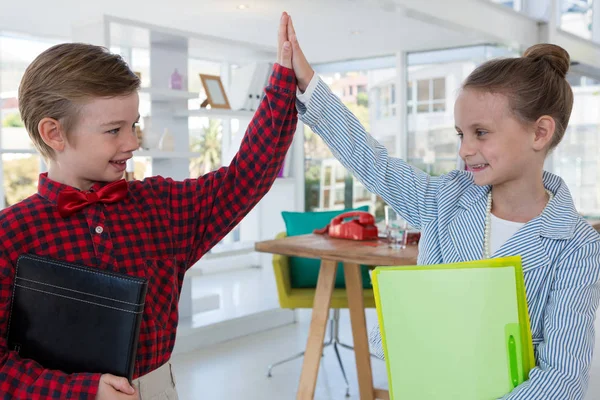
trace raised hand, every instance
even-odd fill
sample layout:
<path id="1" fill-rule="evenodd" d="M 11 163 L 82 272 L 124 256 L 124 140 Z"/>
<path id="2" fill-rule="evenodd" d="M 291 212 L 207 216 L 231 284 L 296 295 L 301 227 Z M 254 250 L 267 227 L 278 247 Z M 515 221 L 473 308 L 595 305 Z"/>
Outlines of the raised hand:
<path id="1" fill-rule="evenodd" d="M 292 68 L 292 47 L 288 38 L 288 25 L 289 17 L 287 13 L 283 12 L 281 17 L 280 22 L 278 33 L 277 63 L 287 68 Z"/>
<path id="2" fill-rule="evenodd" d="M 306 59 L 300 47 L 294 28 L 291 17 L 288 16 L 287 23 L 287 33 L 292 45 L 292 64 L 297 80 L 299 89 L 304 93 L 314 74 L 314 71 Z"/>

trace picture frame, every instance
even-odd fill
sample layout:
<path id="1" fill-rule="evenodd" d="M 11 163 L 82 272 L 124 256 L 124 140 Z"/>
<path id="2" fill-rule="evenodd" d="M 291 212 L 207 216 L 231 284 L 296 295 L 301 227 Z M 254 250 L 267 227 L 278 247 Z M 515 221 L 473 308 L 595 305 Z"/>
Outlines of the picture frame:
<path id="1" fill-rule="evenodd" d="M 228 98 L 223 86 L 220 76 L 203 74 L 199 74 L 205 91 L 208 98 L 202 103 L 201 107 L 205 107 L 209 104 L 212 108 L 225 109 L 231 109 Z"/>

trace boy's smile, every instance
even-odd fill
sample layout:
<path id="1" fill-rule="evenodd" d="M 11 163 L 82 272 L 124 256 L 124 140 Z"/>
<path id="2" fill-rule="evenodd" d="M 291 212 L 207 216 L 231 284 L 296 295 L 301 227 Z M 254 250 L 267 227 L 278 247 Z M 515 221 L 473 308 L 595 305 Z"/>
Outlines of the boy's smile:
<path id="1" fill-rule="evenodd" d="M 51 179 L 86 191 L 96 182 L 111 182 L 122 178 L 126 168 L 126 161 L 131 158 L 138 145 L 135 129 L 135 125 L 138 121 L 139 96 L 137 92 L 126 96 L 106 98 L 96 98 L 88 101 L 78 108 L 77 120 L 70 133 L 61 133 L 66 139 L 60 148 L 55 150 L 56 156 L 54 161 L 50 162 L 48 175 Z"/>

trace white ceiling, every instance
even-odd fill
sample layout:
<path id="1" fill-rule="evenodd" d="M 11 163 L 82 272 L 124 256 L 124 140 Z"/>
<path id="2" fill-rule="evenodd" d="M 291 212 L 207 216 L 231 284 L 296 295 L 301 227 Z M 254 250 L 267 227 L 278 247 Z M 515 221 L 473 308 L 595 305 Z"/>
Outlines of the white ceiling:
<path id="1" fill-rule="evenodd" d="M 0 8 L 0 30 L 11 31 L 68 40 L 72 33 L 72 26 L 89 24 L 100 20 L 103 14 L 165 27 L 249 42 L 275 48 L 279 16 L 284 9 L 292 15 L 298 36 L 309 61 L 314 63 L 391 54 L 399 50 L 414 50 L 451 47 L 482 42 L 477 37 L 463 30 L 458 32 L 439 25 L 439 21 L 418 20 L 406 17 L 401 9 L 394 7 L 391 0 L 167 0 L 114 0 L 92 1 L 70 0 L 0 0 L 3 4 Z M 240 4 L 248 5 L 248 9 L 238 10 Z"/>

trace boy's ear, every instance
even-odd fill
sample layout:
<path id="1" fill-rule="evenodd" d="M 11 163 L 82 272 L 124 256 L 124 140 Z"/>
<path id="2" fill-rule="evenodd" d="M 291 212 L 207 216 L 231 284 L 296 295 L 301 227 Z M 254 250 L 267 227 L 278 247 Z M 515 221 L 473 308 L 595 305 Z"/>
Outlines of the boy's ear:
<path id="1" fill-rule="evenodd" d="M 546 115 L 539 117 L 535 124 L 535 128 L 534 149 L 540 151 L 546 149 L 552 141 L 555 132 L 556 126 L 554 119 L 551 116 Z"/>
<path id="2" fill-rule="evenodd" d="M 39 121 L 38 130 L 41 137 L 44 142 L 50 147 L 57 152 L 59 152 L 63 150 L 65 146 L 66 142 L 64 133 L 62 131 L 62 127 L 61 123 L 57 120 L 49 117 L 46 117 Z"/>

